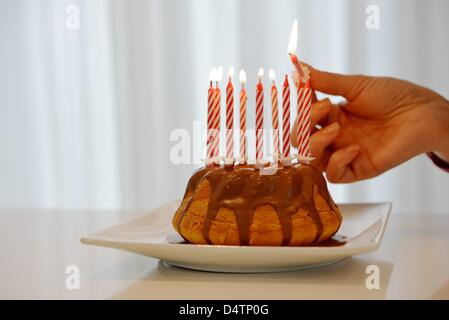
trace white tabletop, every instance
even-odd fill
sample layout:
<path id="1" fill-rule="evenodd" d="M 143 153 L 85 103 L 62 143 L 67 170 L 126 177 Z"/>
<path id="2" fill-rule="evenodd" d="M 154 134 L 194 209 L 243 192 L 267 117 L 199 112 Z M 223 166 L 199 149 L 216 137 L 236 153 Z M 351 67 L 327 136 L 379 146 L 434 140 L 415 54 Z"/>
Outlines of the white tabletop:
<path id="1" fill-rule="evenodd" d="M 325 299 L 331 298 L 346 299 L 430 299 L 449 299 L 449 216 L 425 214 L 418 216 L 397 213 L 393 211 L 381 246 L 376 252 L 355 257 L 330 266 L 308 270 L 279 273 L 257 274 L 231 274 L 200 272 L 165 266 L 155 259 L 111 249 L 82 245 L 79 240 L 82 235 L 86 235 L 141 214 L 128 212 L 13 210 L 1 209 L 0 217 L 0 298 L 33 298 L 82 299 L 86 298 L 151 299 Z M 380 272 L 380 289 L 367 290 L 365 283 L 369 275 L 365 272 L 368 265 L 378 265 Z M 80 271 L 80 289 L 66 289 L 67 265 L 77 265 Z"/>

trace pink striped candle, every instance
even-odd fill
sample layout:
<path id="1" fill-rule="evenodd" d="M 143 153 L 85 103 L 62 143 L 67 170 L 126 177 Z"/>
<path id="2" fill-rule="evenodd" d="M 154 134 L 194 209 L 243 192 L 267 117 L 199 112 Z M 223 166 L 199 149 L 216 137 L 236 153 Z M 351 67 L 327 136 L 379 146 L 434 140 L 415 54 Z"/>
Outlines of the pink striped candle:
<path id="1" fill-rule="evenodd" d="M 291 138 L 290 127 L 290 89 L 288 79 L 288 75 L 285 75 L 285 78 L 283 86 L 283 123 L 283 131 L 282 156 L 286 159 L 290 157 L 290 147 L 291 141 L 290 143 Z"/>
<path id="2" fill-rule="evenodd" d="M 227 131 L 226 132 L 226 157 L 225 164 L 233 164 L 234 156 L 234 136 L 233 132 L 234 122 L 234 90 L 231 79 L 232 79 L 234 73 L 234 69 L 235 68 L 231 67 L 228 72 L 228 84 L 226 90 L 226 127 Z"/>
<path id="3" fill-rule="evenodd" d="M 241 70 L 239 74 L 239 79 L 241 83 L 240 100 L 240 110 L 239 114 L 240 118 L 240 163 L 246 163 L 247 155 L 247 150 L 246 143 L 247 145 L 246 128 L 246 110 L 247 96 L 245 88 L 246 78 L 246 74 L 244 70 Z"/>
<path id="4" fill-rule="evenodd" d="M 264 71 L 263 68 L 260 68 L 258 74 L 259 80 L 256 89 L 256 161 L 260 164 L 263 160 L 264 156 L 263 151 L 264 140 L 263 139 L 264 117 L 263 113 L 264 109 L 264 94 L 263 90 L 262 79 Z"/>
<path id="5" fill-rule="evenodd" d="M 279 128 L 278 105 L 278 94 L 277 89 L 275 83 L 275 74 L 274 70 L 270 69 L 269 72 L 269 76 L 272 81 L 271 93 L 272 113 L 272 121 L 273 133 L 274 155 L 275 160 L 276 162 L 279 158 Z"/>

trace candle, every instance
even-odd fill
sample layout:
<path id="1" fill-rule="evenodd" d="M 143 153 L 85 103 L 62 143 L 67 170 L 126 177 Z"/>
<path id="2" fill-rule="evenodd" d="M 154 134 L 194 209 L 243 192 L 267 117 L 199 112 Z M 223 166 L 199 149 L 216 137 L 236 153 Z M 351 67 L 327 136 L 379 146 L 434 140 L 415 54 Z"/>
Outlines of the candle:
<path id="1" fill-rule="evenodd" d="M 271 95 L 272 109 L 272 123 L 273 131 L 274 157 L 274 161 L 277 161 L 279 158 L 279 130 L 278 107 L 278 98 L 277 89 L 275 83 L 275 74 L 274 70 L 270 69 L 269 70 L 269 77 L 271 81 L 272 79 Z"/>
<path id="2" fill-rule="evenodd" d="M 213 108 L 215 96 L 215 90 L 213 87 L 213 82 L 215 79 L 216 68 L 212 68 L 210 72 L 209 79 L 210 85 L 208 91 L 208 98 L 207 121 L 207 149 L 206 156 L 207 162 L 209 165 L 213 156 L 213 129 L 214 127 Z"/>
<path id="3" fill-rule="evenodd" d="M 221 92 L 218 85 L 222 78 L 223 72 L 223 67 L 217 67 L 215 80 L 216 82 L 215 93 L 215 97 L 213 111 L 215 121 L 214 124 L 214 154 L 215 162 L 219 163 L 220 151 L 220 120 L 221 98 Z"/>
<path id="4" fill-rule="evenodd" d="M 226 157 L 225 164 L 233 164 L 234 154 L 234 137 L 233 132 L 234 120 L 233 122 L 234 116 L 234 89 L 232 83 L 232 78 L 234 74 L 234 67 L 231 67 L 228 71 L 228 83 L 226 89 L 226 130 L 227 128 L 226 137 Z"/>
<path id="5" fill-rule="evenodd" d="M 310 157 L 310 139 L 311 119 L 310 114 L 311 116 L 311 109 L 312 91 L 310 87 L 309 81 L 307 81 L 303 89 L 303 93 L 304 99 L 301 107 L 303 110 L 301 122 L 301 127 L 300 132 L 302 133 L 300 141 L 298 144 L 298 154 L 303 157 Z"/>
<path id="6" fill-rule="evenodd" d="M 299 61 L 297 55 L 296 57 L 297 39 L 297 20 L 295 19 L 292 26 L 287 52 L 290 56 L 291 61 L 293 64 L 295 68 L 298 73 L 299 79 L 306 79 L 307 75 L 302 65 Z"/>
<path id="7" fill-rule="evenodd" d="M 240 99 L 240 112 L 239 116 L 240 116 L 240 163 L 246 163 L 247 155 L 247 151 L 246 144 L 247 140 L 246 133 L 246 108 L 247 96 L 245 88 L 246 78 L 246 74 L 244 70 L 240 70 L 239 76 L 239 80 L 241 84 Z"/>
<path id="8" fill-rule="evenodd" d="M 297 109 L 296 124 L 297 134 L 296 138 L 298 155 L 300 155 L 300 146 L 303 132 L 301 131 L 302 127 L 304 111 L 304 105 L 305 93 L 305 88 L 303 87 L 301 82 L 298 83 L 297 92 Z"/>
<path id="9" fill-rule="evenodd" d="M 297 136 L 298 156 L 301 158 L 309 158 L 310 128 L 311 94 L 311 89 L 309 83 L 309 75 L 297 58 L 296 54 L 297 42 L 297 21 L 295 18 L 291 32 L 287 51 L 295 68 L 298 73 L 298 82 L 297 86 L 298 90 L 297 101 Z"/>
<path id="10" fill-rule="evenodd" d="M 263 160 L 263 147 L 264 143 L 263 139 L 264 115 L 263 117 L 264 103 L 264 95 L 262 81 L 263 76 L 264 72 L 263 68 L 260 68 L 258 72 L 258 83 L 256 89 L 256 160 L 259 165 Z"/>
<path id="11" fill-rule="evenodd" d="M 285 75 L 285 78 L 283 86 L 283 96 L 282 94 L 283 102 L 283 128 L 282 151 L 282 155 L 284 159 L 288 159 L 290 156 L 290 141 L 291 137 L 290 130 L 290 89 L 288 79 L 288 75 Z"/>

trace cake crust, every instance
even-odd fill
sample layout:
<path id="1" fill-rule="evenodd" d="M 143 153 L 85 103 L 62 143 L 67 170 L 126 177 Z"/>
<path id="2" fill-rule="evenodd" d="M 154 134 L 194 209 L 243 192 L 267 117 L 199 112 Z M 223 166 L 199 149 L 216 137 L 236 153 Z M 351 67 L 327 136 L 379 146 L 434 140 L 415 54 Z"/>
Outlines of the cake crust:
<path id="1" fill-rule="evenodd" d="M 187 186 L 185 194 L 180 206 L 173 217 L 172 223 L 177 232 L 189 243 L 200 244 L 268 246 L 299 246 L 312 245 L 327 240 L 337 232 L 342 222 L 342 218 L 338 208 L 330 196 L 324 177 L 318 169 L 305 165 L 280 168 L 272 175 L 261 175 L 259 169 L 249 165 L 244 166 L 224 167 L 211 166 L 201 169 L 193 174 Z"/>

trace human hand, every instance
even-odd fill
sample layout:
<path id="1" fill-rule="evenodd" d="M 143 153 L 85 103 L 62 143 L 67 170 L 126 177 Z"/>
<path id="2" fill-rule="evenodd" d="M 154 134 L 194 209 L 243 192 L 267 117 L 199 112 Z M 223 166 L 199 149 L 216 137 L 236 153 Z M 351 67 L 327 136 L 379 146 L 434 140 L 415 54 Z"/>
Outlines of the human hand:
<path id="1" fill-rule="evenodd" d="M 345 104 L 332 105 L 328 99 L 312 103 L 312 127 L 318 124 L 324 128 L 314 131 L 311 137 L 311 153 L 315 160 L 311 163 L 325 171 L 329 181 L 342 183 L 355 181 L 374 177 L 399 164 L 419 154 L 433 151 L 443 158 L 449 159 L 449 103 L 445 98 L 430 90 L 403 80 L 384 77 L 352 76 L 335 74 L 319 71 L 309 67 L 311 72 L 311 86 L 314 90 L 333 95 L 343 96 L 347 100 Z M 292 141 L 296 141 L 296 128 L 292 133 Z"/>

